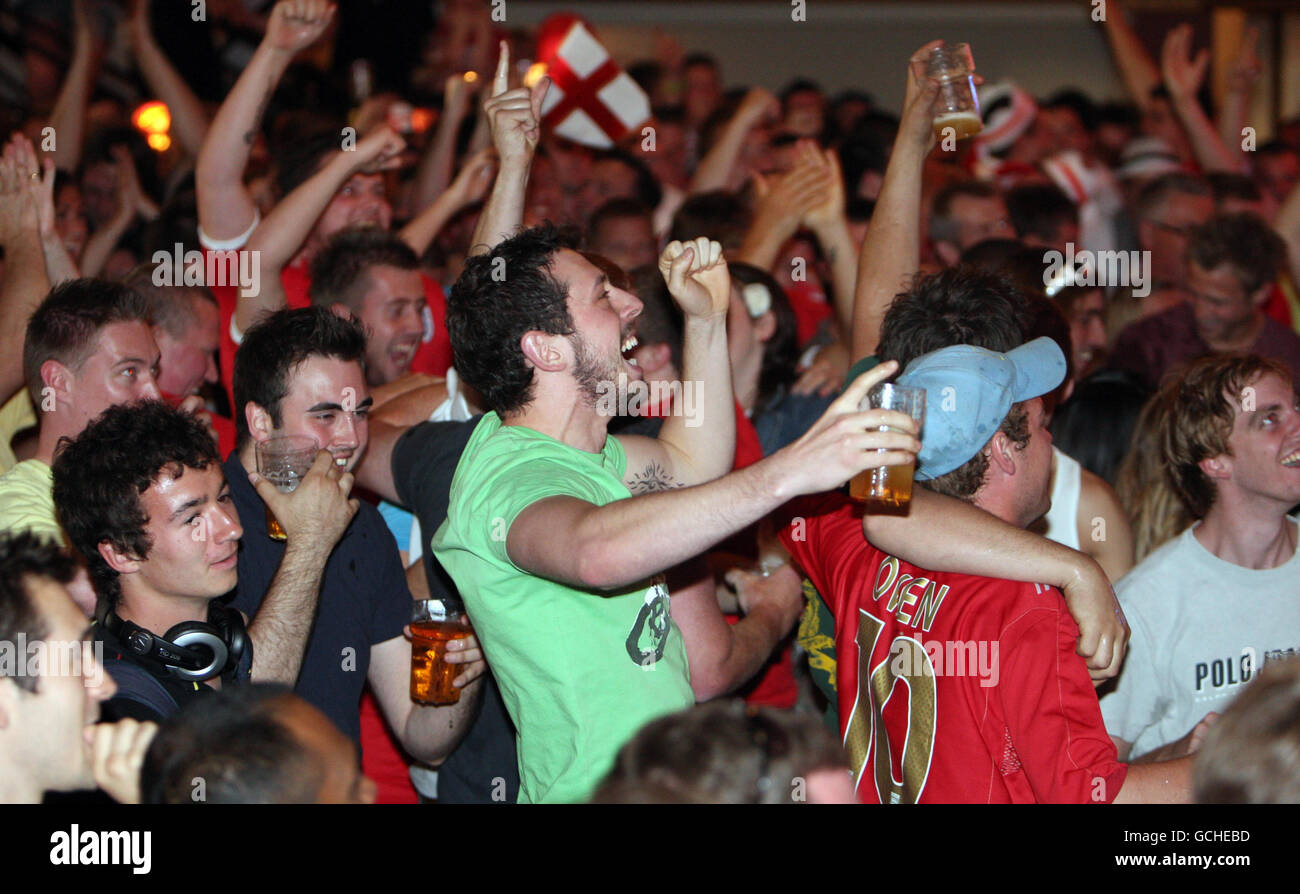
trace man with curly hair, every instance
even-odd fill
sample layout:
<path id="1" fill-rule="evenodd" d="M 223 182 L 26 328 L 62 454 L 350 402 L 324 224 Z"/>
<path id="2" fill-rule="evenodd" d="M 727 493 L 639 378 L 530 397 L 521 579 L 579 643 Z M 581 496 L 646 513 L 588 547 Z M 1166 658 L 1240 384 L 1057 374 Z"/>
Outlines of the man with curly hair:
<path id="1" fill-rule="evenodd" d="M 288 535 L 288 548 L 259 610 L 245 632 L 246 617 L 221 601 L 236 588 L 242 526 L 214 442 L 199 420 L 156 400 L 110 407 L 75 439 L 64 443 L 54 462 L 54 497 L 60 520 L 74 546 L 84 555 L 100 600 L 94 637 L 103 647 L 107 668 L 118 684 L 117 694 L 104 705 L 104 717 L 160 720 L 208 692 L 251 679 L 292 683 L 297 679 L 326 560 L 355 512 L 347 497 L 351 485 L 324 451 L 293 494 L 277 494 L 276 512 Z"/>

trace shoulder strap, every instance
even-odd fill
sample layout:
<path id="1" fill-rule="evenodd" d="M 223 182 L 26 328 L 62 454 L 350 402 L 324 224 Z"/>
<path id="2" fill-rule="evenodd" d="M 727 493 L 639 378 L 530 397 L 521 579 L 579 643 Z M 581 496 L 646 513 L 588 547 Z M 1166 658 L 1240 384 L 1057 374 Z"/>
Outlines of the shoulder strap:
<path id="1" fill-rule="evenodd" d="M 114 660 L 106 663 L 106 668 L 119 688 L 115 697 L 123 697 L 141 703 L 153 710 L 162 718 L 168 717 L 179 710 L 179 705 L 175 698 L 160 681 L 145 669 L 136 664 L 122 660 Z"/>

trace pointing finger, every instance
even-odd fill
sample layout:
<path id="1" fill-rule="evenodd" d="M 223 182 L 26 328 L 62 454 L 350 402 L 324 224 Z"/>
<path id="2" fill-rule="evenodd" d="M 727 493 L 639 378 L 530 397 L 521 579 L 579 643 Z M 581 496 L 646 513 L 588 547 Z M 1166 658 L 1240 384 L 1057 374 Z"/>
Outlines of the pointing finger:
<path id="1" fill-rule="evenodd" d="M 509 50 L 507 41 L 503 40 L 499 43 L 500 49 L 498 63 L 494 79 L 492 96 L 497 96 L 505 92 L 508 88 Z"/>

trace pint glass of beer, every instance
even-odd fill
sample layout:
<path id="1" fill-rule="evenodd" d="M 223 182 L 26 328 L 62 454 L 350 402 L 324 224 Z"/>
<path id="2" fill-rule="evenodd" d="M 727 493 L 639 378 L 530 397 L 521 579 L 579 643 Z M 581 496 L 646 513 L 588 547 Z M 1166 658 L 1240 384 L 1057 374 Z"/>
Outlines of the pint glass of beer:
<path id="1" fill-rule="evenodd" d="M 316 439 L 306 436 L 280 436 L 257 443 L 255 447 L 257 471 L 260 476 L 270 482 L 283 493 L 292 493 L 310 469 L 320 448 Z M 273 540 L 286 541 L 286 533 L 272 512 L 270 506 L 265 507 L 268 534 Z"/>
<path id="2" fill-rule="evenodd" d="M 979 133 L 983 126 L 977 94 L 974 85 L 974 65 L 969 46 L 964 43 L 950 45 L 946 43 L 932 50 L 926 65 L 927 75 L 939 82 L 939 94 L 933 125 L 936 138 L 942 140 L 946 128 L 952 128 L 955 139 L 964 139 Z"/>
<path id="3" fill-rule="evenodd" d="M 467 616 L 460 606 L 439 599 L 415 600 L 411 621 L 412 643 L 412 657 L 410 687 L 410 698 L 414 703 L 428 705 L 449 705 L 458 703 L 461 691 L 451 683 L 464 669 L 463 665 L 451 664 L 446 661 L 446 645 L 448 641 L 468 637 L 472 632 Z"/>
<path id="4" fill-rule="evenodd" d="M 915 462 L 904 465 L 888 466 L 865 470 L 850 480 L 850 497 L 865 503 L 868 511 L 886 511 L 904 509 L 910 504 Z M 863 411 L 870 409 L 887 409 L 905 413 L 916 421 L 919 428 L 924 422 L 926 393 L 924 389 L 900 386 L 884 382 L 870 391 L 859 409 Z M 881 426 L 881 431 L 889 431 L 888 427 Z"/>

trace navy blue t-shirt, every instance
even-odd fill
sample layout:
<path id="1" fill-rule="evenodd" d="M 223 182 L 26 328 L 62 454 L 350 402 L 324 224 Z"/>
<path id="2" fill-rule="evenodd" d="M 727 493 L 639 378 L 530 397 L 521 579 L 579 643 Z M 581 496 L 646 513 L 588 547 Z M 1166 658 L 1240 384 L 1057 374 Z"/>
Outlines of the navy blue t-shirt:
<path id="1" fill-rule="evenodd" d="M 418 517 L 424 539 L 424 564 L 431 597 L 460 599 L 453 581 L 434 556 L 427 542 L 446 519 L 452 478 L 463 452 L 481 416 L 464 422 L 424 422 L 409 429 L 393 446 L 391 468 L 395 487 L 402 504 Z M 465 737 L 438 770 L 438 801 L 442 803 L 473 803 L 516 802 L 519 785 L 515 732 L 490 667 L 482 680 L 483 691 L 479 711 Z"/>
<path id="2" fill-rule="evenodd" d="M 368 671 L 371 647 L 401 636 L 410 618 L 412 601 L 397 546 L 376 508 L 364 502 L 327 560 L 315 620 L 309 636 L 295 692 L 322 711 L 346 735 L 359 744 L 360 736 L 359 706 Z M 243 611 L 253 620 L 276 574 L 285 551 L 285 543 L 271 539 L 267 533 L 264 504 L 249 481 L 236 451 L 226 461 L 224 469 L 243 530 L 238 562 L 238 585 L 232 606 Z"/>

